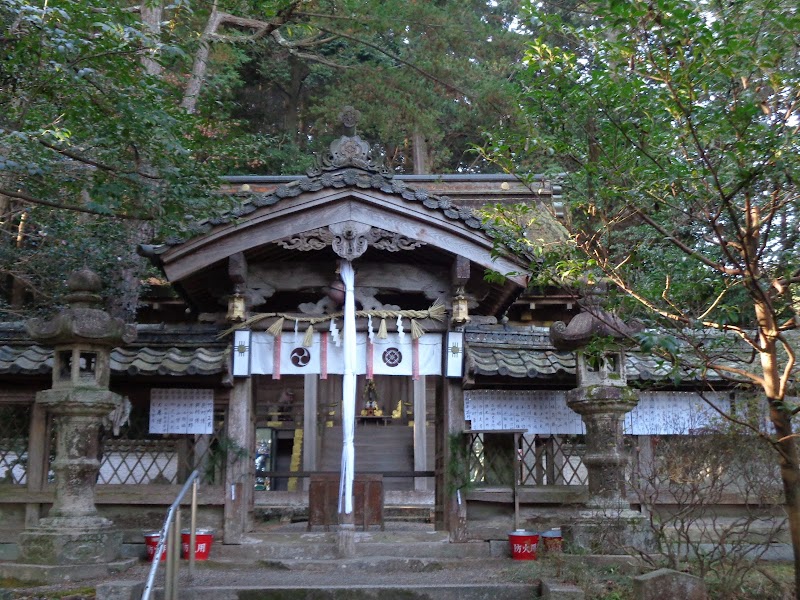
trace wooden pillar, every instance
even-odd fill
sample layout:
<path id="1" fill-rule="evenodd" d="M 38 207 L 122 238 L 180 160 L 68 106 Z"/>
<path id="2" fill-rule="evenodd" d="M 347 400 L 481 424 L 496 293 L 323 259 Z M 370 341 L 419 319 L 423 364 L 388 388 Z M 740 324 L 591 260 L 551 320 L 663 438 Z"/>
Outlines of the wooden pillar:
<path id="1" fill-rule="evenodd" d="M 319 421 L 318 414 L 318 394 L 319 388 L 318 384 L 319 378 L 315 375 L 305 375 L 304 382 L 303 458 L 303 471 L 316 471 L 318 468 L 318 450 L 319 438 L 318 425 Z M 304 489 L 309 490 L 309 477 L 304 479 Z"/>
<path id="2" fill-rule="evenodd" d="M 46 410 L 41 404 L 32 404 L 28 444 L 28 458 L 26 478 L 27 482 L 27 488 L 29 492 L 42 492 L 48 470 L 49 450 L 49 440 L 47 428 L 47 417 Z M 29 528 L 38 525 L 41 514 L 41 503 L 28 503 L 25 507 L 25 527 Z"/>
<path id="3" fill-rule="evenodd" d="M 413 438 L 414 448 L 414 471 L 420 471 L 427 470 L 427 422 L 426 409 L 427 405 L 426 394 L 426 376 L 420 376 L 417 381 L 413 381 L 413 396 L 414 418 Z M 427 488 L 427 479 L 422 477 L 418 477 L 414 479 L 414 491 L 425 491 Z"/>
<path id="4" fill-rule="evenodd" d="M 452 435 L 463 435 L 464 425 L 464 410 L 462 380 L 442 377 L 442 394 L 437 394 L 436 469 L 436 506 L 435 525 L 438 530 L 448 530 L 452 541 L 465 541 L 466 537 L 465 523 L 466 509 L 466 499 L 461 495 L 451 492 L 452 485 L 449 480 L 448 467 L 450 459 L 450 439 Z"/>
<path id="5" fill-rule="evenodd" d="M 223 544 L 241 544 L 245 533 L 249 530 L 250 513 L 253 504 L 254 464 L 251 458 L 255 445 L 252 402 L 252 377 L 236 379 L 230 394 L 227 423 L 227 435 L 234 448 L 241 448 L 245 451 L 241 457 L 235 452 L 229 451 L 226 471 L 223 534 Z"/>

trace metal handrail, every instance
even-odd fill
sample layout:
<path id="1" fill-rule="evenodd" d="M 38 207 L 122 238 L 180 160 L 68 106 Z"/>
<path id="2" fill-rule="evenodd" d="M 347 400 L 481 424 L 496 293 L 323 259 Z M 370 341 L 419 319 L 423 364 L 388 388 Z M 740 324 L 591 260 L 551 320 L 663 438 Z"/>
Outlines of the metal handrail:
<path id="1" fill-rule="evenodd" d="M 152 591 L 160 560 L 165 544 L 167 548 L 166 559 L 166 575 L 164 595 L 164 600 L 177 600 L 177 575 L 178 559 L 180 555 L 180 503 L 191 486 L 192 491 L 190 539 L 189 546 L 189 578 L 193 578 L 194 572 L 196 533 L 197 494 L 200 471 L 195 469 L 190 475 L 169 509 L 163 526 L 159 533 L 159 541 L 152 559 L 152 563 L 144 589 L 140 600 L 149 600 Z"/>

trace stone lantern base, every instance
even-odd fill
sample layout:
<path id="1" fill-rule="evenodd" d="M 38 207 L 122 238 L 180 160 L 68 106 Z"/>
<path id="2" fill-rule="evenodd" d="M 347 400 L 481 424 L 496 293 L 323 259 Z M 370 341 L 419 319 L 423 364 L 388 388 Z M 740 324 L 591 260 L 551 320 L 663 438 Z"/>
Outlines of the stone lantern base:
<path id="1" fill-rule="evenodd" d="M 48 519 L 43 519 L 39 526 L 21 533 L 18 541 L 19 553 L 19 562 L 30 564 L 65 565 L 80 565 L 110 563 L 118 559 L 121 553 L 122 533 L 112 528 L 112 523 L 98 517 L 86 517 L 83 529 L 79 525 L 80 518 L 70 518 L 69 526 L 59 527 L 47 523 Z"/>
<path id="2" fill-rule="evenodd" d="M 626 508 L 594 508 L 581 511 L 574 521 L 561 527 L 563 538 L 566 543 L 594 554 L 629 554 L 631 547 L 644 552 L 653 548 L 652 537 L 644 516 L 639 512 Z"/>

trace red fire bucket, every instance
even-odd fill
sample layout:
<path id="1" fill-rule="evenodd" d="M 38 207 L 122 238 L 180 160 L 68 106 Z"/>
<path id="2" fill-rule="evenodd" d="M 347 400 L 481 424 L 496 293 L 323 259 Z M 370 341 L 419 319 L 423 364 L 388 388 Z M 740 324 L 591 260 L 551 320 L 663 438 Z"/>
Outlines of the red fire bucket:
<path id="1" fill-rule="evenodd" d="M 548 553 L 562 553 L 563 542 L 560 529 L 554 529 L 542 533 L 541 536 L 543 546 L 543 550 Z"/>
<path id="2" fill-rule="evenodd" d="M 195 560 L 208 560 L 213 538 L 213 531 L 204 529 L 197 529 L 195 535 Z M 183 530 L 181 534 L 182 548 L 182 558 L 189 558 L 190 530 Z"/>
<path id="3" fill-rule="evenodd" d="M 537 556 L 537 548 L 539 537 L 539 533 L 522 530 L 517 530 L 508 534 L 512 558 L 516 560 L 536 560 Z"/>
<path id="4" fill-rule="evenodd" d="M 158 532 L 144 534 L 147 560 L 151 563 L 154 558 L 160 538 L 160 533 Z M 166 557 L 166 544 L 159 560 L 164 561 Z"/>

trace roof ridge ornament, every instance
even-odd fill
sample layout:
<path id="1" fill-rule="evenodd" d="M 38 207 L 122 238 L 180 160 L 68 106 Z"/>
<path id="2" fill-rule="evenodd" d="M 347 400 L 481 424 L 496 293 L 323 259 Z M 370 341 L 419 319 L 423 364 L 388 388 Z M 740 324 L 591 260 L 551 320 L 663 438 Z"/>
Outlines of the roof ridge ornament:
<path id="1" fill-rule="evenodd" d="M 317 177 L 325 171 L 332 171 L 348 167 L 352 167 L 366 171 L 379 174 L 387 178 L 392 178 L 392 172 L 386 168 L 369 143 L 356 135 L 355 130 L 361 115 L 360 111 L 351 106 L 345 106 L 340 113 L 339 117 L 345 129 L 346 134 L 331 142 L 327 155 L 316 155 L 316 165 L 307 170 L 307 176 L 312 177 Z"/>
<path id="2" fill-rule="evenodd" d="M 602 306 L 602 298 L 607 294 L 608 284 L 605 280 L 589 284 L 582 298 L 582 311 L 571 319 L 567 325 L 561 321 L 553 323 L 550 328 L 550 339 L 555 348 L 562 350 L 579 350 L 588 346 L 597 338 L 607 338 L 616 345 L 623 346 L 632 344 L 633 336 L 642 330 L 643 326 L 638 320 L 627 323 L 618 316 L 605 310 Z"/>

